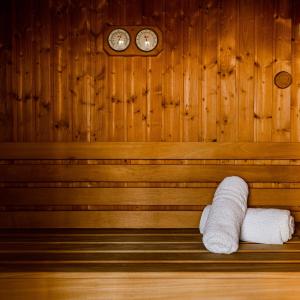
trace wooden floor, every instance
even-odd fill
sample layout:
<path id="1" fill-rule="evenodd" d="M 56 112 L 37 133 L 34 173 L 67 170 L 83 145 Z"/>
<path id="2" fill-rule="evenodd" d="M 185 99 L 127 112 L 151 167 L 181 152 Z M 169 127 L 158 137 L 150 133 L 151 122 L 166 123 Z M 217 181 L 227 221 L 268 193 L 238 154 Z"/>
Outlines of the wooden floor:
<path id="1" fill-rule="evenodd" d="M 249 299 L 255 295 L 259 299 L 299 299 L 300 287 L 300 226 L 298 225 L 293 240 L 284 245 L 267 245 L 242 243 L 238 252 L 231 255 L 218 255 L 206 252 L 197 229 L 141 229 L 121 230 L 90 229 L 0 230 L 0 299 L 141 299 L 146 291 L 150 299 L 197 299 L 201 296 L 211 299 Z"/>

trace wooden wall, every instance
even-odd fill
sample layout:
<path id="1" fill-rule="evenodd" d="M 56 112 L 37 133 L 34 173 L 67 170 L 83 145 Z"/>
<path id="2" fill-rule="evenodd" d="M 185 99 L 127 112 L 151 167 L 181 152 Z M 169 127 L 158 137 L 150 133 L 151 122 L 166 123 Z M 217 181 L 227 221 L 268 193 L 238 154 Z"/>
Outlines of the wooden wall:
<path id="1" fill-rule="evenodd" d="M 41 141 L 194 141 L 240 142 L 249 141 L 300 142 L 300 1 L 293 0 L 125 0 L 1 0 L 0 8 L 0 141 L 24 142 Z M 106 24 L 146 24 L 160 26 L 164 36 L 164 50 L 156 57 L 110 57 L 103 50 L 102 27 Z M 273 85 L 274 74 L 282 70 L 290 71 L 293 76 L 293 85 L 283 91 Z"/>

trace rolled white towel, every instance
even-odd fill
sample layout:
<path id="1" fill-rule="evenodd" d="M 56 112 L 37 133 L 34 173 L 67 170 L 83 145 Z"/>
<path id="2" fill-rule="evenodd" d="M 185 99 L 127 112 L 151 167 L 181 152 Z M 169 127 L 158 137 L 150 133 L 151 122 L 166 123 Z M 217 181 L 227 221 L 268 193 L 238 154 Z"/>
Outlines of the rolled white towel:
<path id="1" fill-rule="evenodd" d="M 235 176 L 224 178 L 223 180 L 219 185 L 215 193 L 211 208 L 207 217 L 206 225 L 203 231 L 203 242 L 206 248 L 211 252 L 229 254 L 237 251 L 239 244 L 239 239 L 241 227 L 246 211 L 247 207 L 248 187 L 246 182 L 242 178 Z"/>
<path id="2" fill-rule="evenodd" d="M 295 229 L 293 216 L 291 216 L 290 211 L 286 210 L 276 209 L 248 208 L 242 225 L 241 230 L 240 240 L 250 242 L 266 244 L 282 244 L 290 239 L 291 239 Z M 205 228 L 206 222 L 210 211 L 211 205 L 207 205 L 203 211 L 199 227 L 202 234 Z"/>

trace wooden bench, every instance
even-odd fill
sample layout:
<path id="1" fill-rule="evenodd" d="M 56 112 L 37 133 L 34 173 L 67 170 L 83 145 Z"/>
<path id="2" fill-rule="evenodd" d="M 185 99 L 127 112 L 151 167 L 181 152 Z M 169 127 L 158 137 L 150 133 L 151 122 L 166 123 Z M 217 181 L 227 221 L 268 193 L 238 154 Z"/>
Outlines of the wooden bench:
<path id="1" fill-rule="evenodd" d="M 248 181 L 250 188 L 249 207 L 277 207 L 290 209 L 298 222 L 300 219 L 299 209 L 300 197 L 300 145 L 289 143 L 210 144 L 192 143 L 75 143 L 33 144 L 0 144 L 0 164 L 0 299 L 170 299 L 225 299 L 251 299 L 297 299 L 300 291 L 300 232 L 298 227 L 293 240 L 284 245 L 268 245 L 241 243 L 239 251 L 232 255 L 218 255 L 207 252 L 203 246 L 198 228 L 202 208 L 210 202 L 216 186 L 225 176 L 238 175 Z"/>

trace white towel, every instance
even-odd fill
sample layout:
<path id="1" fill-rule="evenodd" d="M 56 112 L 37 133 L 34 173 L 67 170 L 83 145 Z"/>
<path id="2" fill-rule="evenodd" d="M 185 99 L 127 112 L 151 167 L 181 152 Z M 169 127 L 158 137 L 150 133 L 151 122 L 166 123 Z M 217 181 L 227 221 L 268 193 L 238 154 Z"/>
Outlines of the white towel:
<path id="1" fill-rule="evenodd" d="M 206 225 L 203 232 L 203 242 L 206 248 L 211 252 L 229 254 L 237 251 L 239 244 L 239 239 L 241 227 L 246 211 L 247 207 L 248 187 L 246 182 L 242 178 L 235 176 L 224 178 L 223 180 L 219 185 L 215 193 L 211 208 L 207 218 Z"/>
<path id="2" fill-rule="evenodd" d="M 268 244 L 282 244 L 288 241 L 292 236 L 295 228 L 294 223 L 294 219 L 288 210 L 273 209 L 253 208 L 248 208 L 242 226 L 241 231 L 240 240 L 250 242 Z M 205 228 L 206 222 L 210 211 L 211 205 L 207 205 L 202 214 L 199 227 L 202 234 Z"/>

